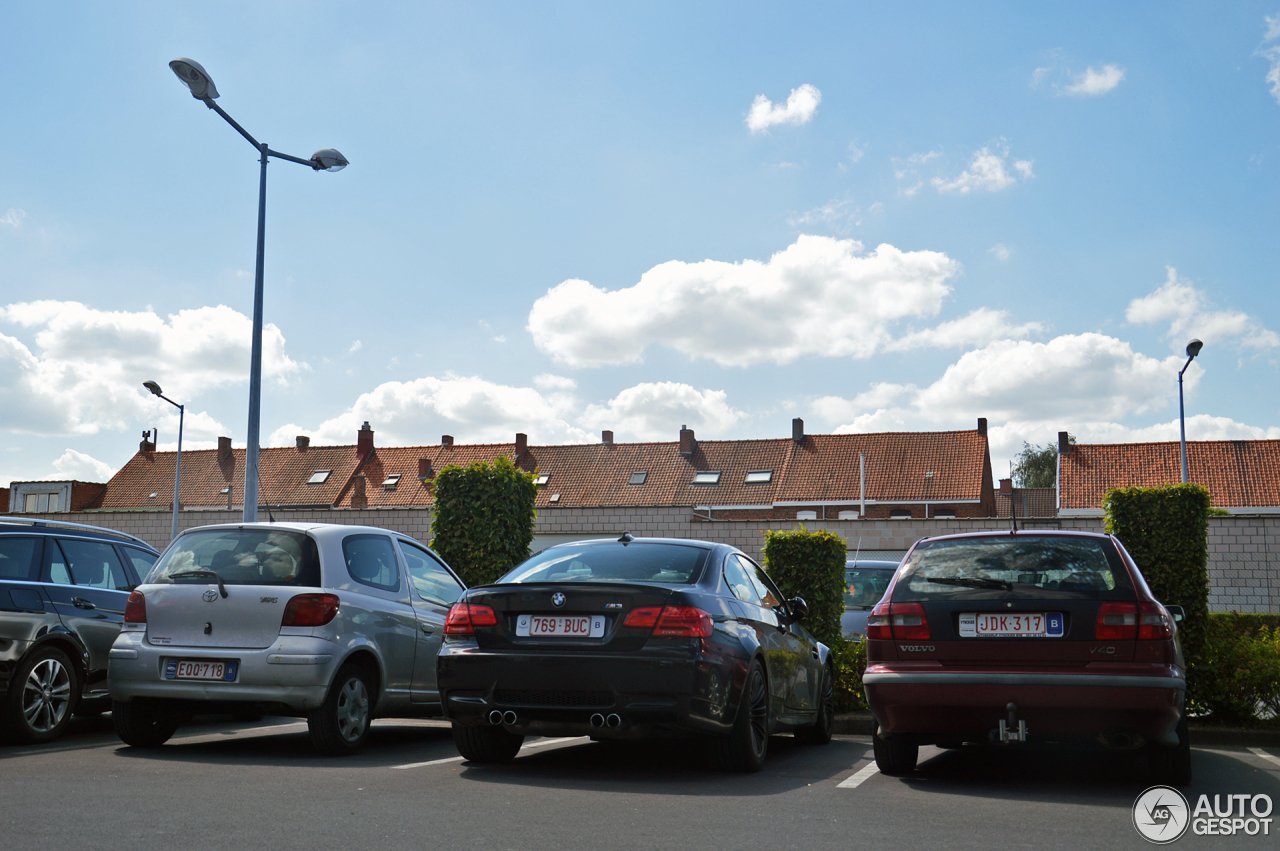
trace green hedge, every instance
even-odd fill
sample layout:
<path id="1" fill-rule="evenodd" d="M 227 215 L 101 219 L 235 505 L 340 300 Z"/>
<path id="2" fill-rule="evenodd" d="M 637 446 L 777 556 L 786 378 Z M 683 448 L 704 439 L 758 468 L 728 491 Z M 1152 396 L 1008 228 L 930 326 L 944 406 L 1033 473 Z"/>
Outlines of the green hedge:
<path id="1" fill-rule="evenodd" d="M 1260 704 L 1271 725 L 1280 723 L 1280 615 L 1264 614 L 1216 613 L 1209 616 L 1207 641 L 1198 666 L 1199 700 L 1195 710 L 1214 723 L 1251 726 L 1262 721 L 1256 716 Z"/>
<path id="2" fill-rule="evenodd" d="M 839 713 L 868 710 L 868 706 L 863 689 L 862 677 L 867 665 L 866 651 L 867 643 L 850 641 L 842 637 L 830 646 L 835 675 L 835 710 Z"/>
<path id="3" fill-rule="evenodd" d="M 1194 707 L 1202 706 L 1207 699 L 1198 680 L 1208 629 L 1207 532 L 1211 506 L 1208 488 L 1192 483 L 1156 487 L 1129 487 L 1110 490 L 1103 501 L 1107 532 L 1117 536 L 1136 561 L 1158 601 L 1170 605 L 1175 604 L 1184 607 L 1186 616 L 1179 629 L 1182 646 L 1188 662 L 1188 693 Z"/>
<path id="4" fill-rule="evenodd" d="M 770 577 L 776 582 L 786 598 L 803 597 L 808 605 L 809 613 L 804 624 L 808 631 L 830 648 L 842 639 L 840 622 L 844 609 L 843 593 L 847 542 L 836 534 L 826 531 L 810 532 L 802 527 L 798 530 L 786 532 L 772 531 L 765 532 L 764 562 Z"/>
<path id="5" fill-rule="evenodd" d="M 536 516 L 534 475 L 518 470 L 509 458 L 500 455 L 493 463 L 476 462 L 466 467 L 450 465 L 440 471 L 434 483 L 435 497 L 432 526 L 433 547 L 470 587 L 491 583 L 529 556 Z"/>

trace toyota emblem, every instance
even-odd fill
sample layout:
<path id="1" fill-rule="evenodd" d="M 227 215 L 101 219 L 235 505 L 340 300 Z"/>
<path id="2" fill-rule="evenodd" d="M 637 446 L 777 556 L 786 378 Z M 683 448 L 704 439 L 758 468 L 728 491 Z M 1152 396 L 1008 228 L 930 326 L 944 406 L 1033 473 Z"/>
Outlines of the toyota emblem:
<path id="1" fill-rule="evenodd" d="M 552 602 L 555 607 L 563 607 L 566 602 L 566 597 L 562 592 L 557 592 L 551 596 Z"/>
<path id="2" fill-rule="evenodd" d="M 205 602 L 213 602 L 218 596 L 218 592 L 212 589 L 208 589 L 203 593 L 202 598 Z"/>

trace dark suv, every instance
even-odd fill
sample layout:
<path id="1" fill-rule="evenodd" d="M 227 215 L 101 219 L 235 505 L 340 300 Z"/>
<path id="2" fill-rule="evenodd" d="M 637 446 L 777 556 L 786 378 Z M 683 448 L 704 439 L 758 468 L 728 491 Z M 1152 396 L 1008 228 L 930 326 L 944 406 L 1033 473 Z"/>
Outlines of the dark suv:
<path id="1" fill-rule="evenodd" d="M 93 715 L 111 708 L 106 678 L 109 651 L 121 627 L 128 595 L 160 555 L 152 546 L 131 535 L 88 525 L 0 516 L 0 738 L 12 742 L 40 742 L 52 740 L 63 731 L 72 714 Z"/>

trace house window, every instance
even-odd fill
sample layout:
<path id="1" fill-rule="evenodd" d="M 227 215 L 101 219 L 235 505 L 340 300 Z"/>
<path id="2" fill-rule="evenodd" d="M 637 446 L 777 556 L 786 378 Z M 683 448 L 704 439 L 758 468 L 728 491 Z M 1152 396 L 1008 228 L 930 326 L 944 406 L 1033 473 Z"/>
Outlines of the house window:
<path id="1" fill-rule="evenodd" d="M 745 478 L 745 484 L 763 484 L 770 483 L 772 478 L 773 470 L 757 470 L 747 472 Z"/>
<path id="2" fill-rule="evenodd" d="M 955 509 L 948 509 L 944 508 L 942 509 L 938 509 L 934 511 L 933 516 L 940 519 L 953 519 L 957 517 Z"/>
<path id="3" fill-rule="evenodd" d="M 889 515 L 890 519 L 911 519 L 913 513 L 908 509 L 892 509 Z"/>
<path id="4" fill-rule="evenodd" d="M 384 489 L 391 490 L 395 489 L 401 477 L 401 474 L 389 474 L 382 483 L 381 487 Z"/>
<path id="5" fill-rule="evenodd" d="M 647 479 L 647 471 L 638 471 L 632 473 L 629 481 L 629 485 L 644 485 Z"/>
<path id="6" fill-rule="evenodd" d="M 700 471 L 695 474 L 692 484 L 697 485 L 718 485 L 721 473 L 720 471 Z"/>
<path id="7" fill-rule="evenodd" d="M 549 474 L 544 474 L 536 477 L 534 481 L 535 486 L 542 486 L 547 484 L 550 478 Z"/>
<path id="8" fill-rule="evenodd" d="M 330 470 L 318 470 L 313 472 L 306 484 L 310 485 L 327 483 L 326 482 L 332 471 Z"/>
<path id="9" fill-rule="evenodd" d="M 838 519 L 843 520 L 855 520 L 859 519 L 859 511 L 853 510 L 843 510 L 838 512 Z"/>
<path id="10" fill-rule="evenodd" d="M 25 513 L 46 513 L 59 510 L 59 499 L 57 493 L 29 493 L 25 495 L 24 508 Z"/>
<path id="11" fill-rule="evenodd" d="M 817 511 L 813 510 L 802 510 L 796 512 L 796 520 L 817 520 Z"/>

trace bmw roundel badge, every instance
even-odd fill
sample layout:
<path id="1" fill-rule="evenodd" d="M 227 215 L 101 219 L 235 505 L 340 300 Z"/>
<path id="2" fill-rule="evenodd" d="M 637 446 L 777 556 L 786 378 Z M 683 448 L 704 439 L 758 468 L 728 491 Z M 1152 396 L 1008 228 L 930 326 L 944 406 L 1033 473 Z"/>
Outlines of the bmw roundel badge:
<path id="1" fill-rule="evenodd" d="M 566 602 L 566 596 L 561 592 L 557 592 L 551 596 L 552 602 L 555 607 L 563 607 Z"/>

